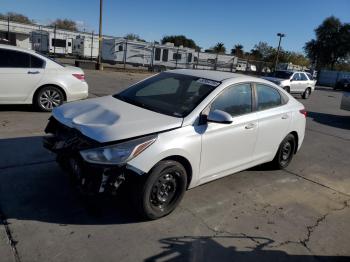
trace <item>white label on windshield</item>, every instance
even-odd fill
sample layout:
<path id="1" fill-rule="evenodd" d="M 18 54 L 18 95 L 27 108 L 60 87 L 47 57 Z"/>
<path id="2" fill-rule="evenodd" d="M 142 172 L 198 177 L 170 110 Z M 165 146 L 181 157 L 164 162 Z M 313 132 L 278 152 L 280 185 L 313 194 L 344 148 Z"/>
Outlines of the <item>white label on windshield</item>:
<path id="1" fill-rule="evenodd" d="M 219 83 L 221 82 L 206 79 L 201 78 L 196 81 L 196 82 L 207 85 L 216 87 L 221 84 Z"/>

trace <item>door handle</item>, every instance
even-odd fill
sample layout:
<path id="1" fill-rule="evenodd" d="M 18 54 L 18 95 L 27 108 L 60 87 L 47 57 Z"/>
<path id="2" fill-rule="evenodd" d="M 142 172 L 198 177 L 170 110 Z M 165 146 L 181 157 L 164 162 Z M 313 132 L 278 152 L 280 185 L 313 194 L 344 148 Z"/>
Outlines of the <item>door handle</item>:
<path id="1" fill-rule="evenodd" d="M 289 117 L 289 115 L 287 114 L 283 115 L 282 115 L 281 119 L 288 119 Z"/>
<path id="2" fill-rule="evenodd" d="M 26 73 L 31 74 L 39 74 L 41 72 L 37 71 L 29 71 Z"/>
<path id="3" fill-rule="evenodd" d="M 245 127 L 245 129 L 251 129 L 255 127 L 256 125 L 253 123 L 248 123 Z"/>

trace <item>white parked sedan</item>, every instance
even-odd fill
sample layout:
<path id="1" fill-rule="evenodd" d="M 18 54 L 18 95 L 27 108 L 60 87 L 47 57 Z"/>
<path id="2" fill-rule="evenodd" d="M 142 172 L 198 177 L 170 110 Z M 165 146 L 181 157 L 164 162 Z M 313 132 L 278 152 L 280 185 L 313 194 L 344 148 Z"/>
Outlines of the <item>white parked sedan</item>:
<path id="1" fill-rule="evenodd" d="M 58 162 L 73 175 L 81 188 L 90 192 L 113 192 L 124 182 L 130 182 L 136 206 L 146 218 L 155 219 L 169 214 L 179 203 L 184 194 L 185 190 L 263 163 L 270 162 L 277 168 L 286 168 L 303 142 L 305 129 L 306 113 L 304 106 L 282 89 L 270 82 L 262 79 L 237 74 L 212 71 L 183 69 L 164 72 L 137 83 L 119 94 L 66 104 L 54 109 L 53 114 L 45 131 L 51 135 L 44 138 L 44 146 L 57 154 Z"/>
<path id="2" fill-rule="evenodd" d="M 277 71 L 270 73 L 267 77 L 263 77 L 263 78 L 272 82 L 286 90 L 288 93 L 297 94 L 301 94 L 303 99 L 308 99 L 311 94 L 315 89 L 316 81 L 310 73 L 293 71 L 281 70 L 282 71 Z"/>
<path id="3" fill-rule="evenodd" d="M 84 78 L 84 73 L 80 68 L 61 65 L 47 57 L 33 51 L 7 45 L 0 45 L 0 104 L 33 104 L 39 109 L 43 111 L 50 111 L 55 107 L 60 105 L 64 102 L 66 102 L 87 98 L 88 94 L 88 86 Z"/>

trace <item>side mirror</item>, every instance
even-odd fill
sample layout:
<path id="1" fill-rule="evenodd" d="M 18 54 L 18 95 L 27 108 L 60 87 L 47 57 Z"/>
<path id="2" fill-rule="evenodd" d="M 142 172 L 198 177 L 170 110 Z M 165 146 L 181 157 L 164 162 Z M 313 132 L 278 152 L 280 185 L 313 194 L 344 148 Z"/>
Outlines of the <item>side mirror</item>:
<path id="1" fill-rule="evenodd" d="M 232 117 L 230 114 L 221 110 L 215 110 L 211 112 L 210 112 L 207 118 L 207 122 L 212 122 L 216 123 L 229 124 L 233 122 Z"/>
<path id="2" fill-rule="evenodd" d="M 292 77 L 290 80 L 290 82 L 293 82 L 294 81 Z"/>

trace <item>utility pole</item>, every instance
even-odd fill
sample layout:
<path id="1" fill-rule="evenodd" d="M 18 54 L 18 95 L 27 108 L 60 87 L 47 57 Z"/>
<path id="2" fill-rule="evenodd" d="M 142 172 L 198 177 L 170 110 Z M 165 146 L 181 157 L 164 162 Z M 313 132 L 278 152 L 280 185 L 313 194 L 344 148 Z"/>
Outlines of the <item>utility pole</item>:
<path id="1" fill-rule="evenodd" d="M 56 25 L 55 23 L 54 30 L 54 36 L 53 43 L 52 43 L 54 46 L 54 58 L 56 55 Z"/>
<path id="2" fill-rule="evenodd" d="M 102 14 L 103 4 L 103 0 L 100 0 L 100 6 L 99 23 L 99 43 L 98 56 L 97 69 L 99 70 L 103 70 L 102 61 L 101 63 L 102 47 Z"/>
<path id="3" fill-rule="evenodd" d="M 91 55 L 90 59 L 92 62 L 93 58 L 93 47 L 94 35 L 94 31 L 92 31 L 91 38 Z"/>
<path id="4" fill-rule="evenodd" d="M 276 57 L 274 71 L 276 71 L 278 62 L 279 55 L 281 43 L 281 39 L 286 36 L 285 35 L 284 33 L 277 33 L 278 38 L 279 36 L 279 41 Z"/>
<path id="5" fill-rule="evenodd" d="M 7 23 L 8 21 L 7 26 L 7 40 L 10 41 L 10 17 L 8 14 L 7 21 L 8 19 Z"/>

